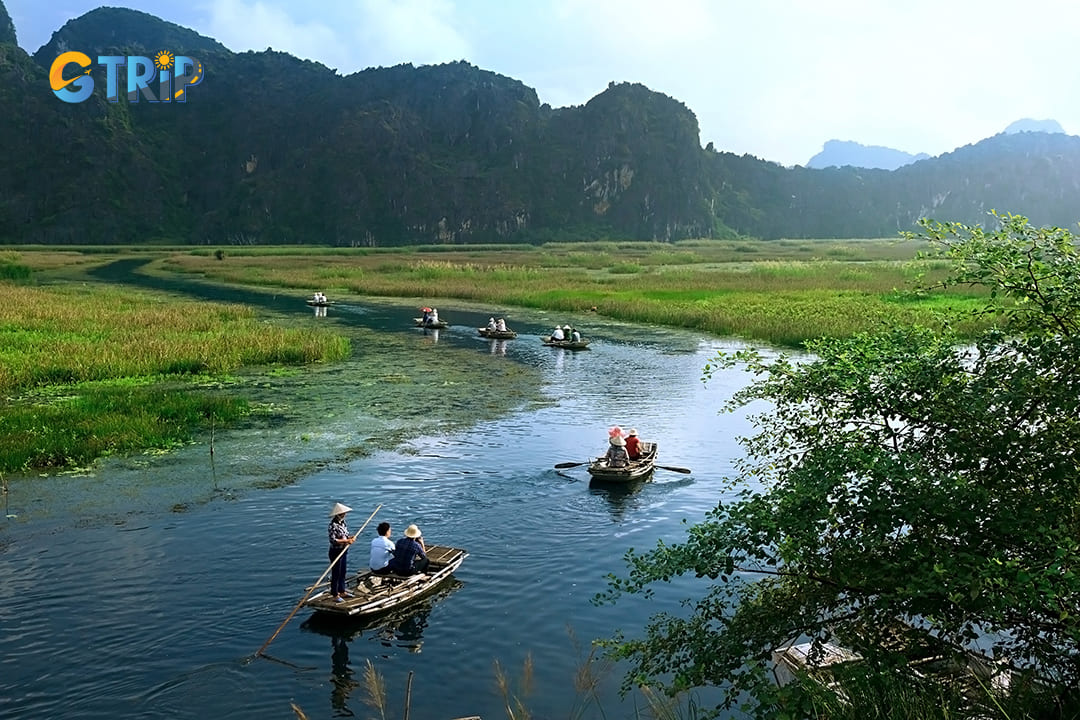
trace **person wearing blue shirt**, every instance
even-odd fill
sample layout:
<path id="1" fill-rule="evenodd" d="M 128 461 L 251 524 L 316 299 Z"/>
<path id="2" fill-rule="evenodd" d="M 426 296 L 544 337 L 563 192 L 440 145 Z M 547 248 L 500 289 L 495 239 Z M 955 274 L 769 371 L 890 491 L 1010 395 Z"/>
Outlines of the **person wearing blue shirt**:
<path id="1" fill-rule="evenodd" d="M 404 532 L 404 536 L 397 541 L 395 545 L 393 557 L 390 561 L 389 566 L 394 573 L 400 575 L 411 575 L 423 572 L 427 569 L 429 563 L 421 532 L 416 525 L 412 524 L 408 526 Z"/>
<path id="2" fill-rule="evenodd" d="M 373 573 L 382 575 L 391 572 L 389 564 L 393 557 L 395 548 L 394 542 L 390 540 L 391 526 L 389 522 L 381 522 L 377 528 L 377 537 L 372 540 L 369 561 L 369 566 Z"/>

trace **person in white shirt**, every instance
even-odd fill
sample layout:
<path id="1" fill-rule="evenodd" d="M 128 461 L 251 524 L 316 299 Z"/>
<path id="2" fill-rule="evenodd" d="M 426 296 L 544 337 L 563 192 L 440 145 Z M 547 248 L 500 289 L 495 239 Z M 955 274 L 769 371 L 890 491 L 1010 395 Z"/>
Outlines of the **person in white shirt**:
<path id="1" fill-rule="evenodd" d="M 501 332 L 505 332 L 507 330 L 506 323 L 504 318 L 499 318 L 497 322 L 497 330 Z"/>
<path id="2" fill-rule="evenodd" d="M 389 563 L 393 555 L 395 544 L 390 538 L 392 528 L 388 522 L 383 522 L 378 525 L 377 530 L 378 535 L 371 542 L 371 548 L 369 566 L 374 574 L 386 574 L 390 572 Z"/>
<path id="3" fill-rule="evenodd" d="M 551 341 L 561 341 L 565 339 L 565 337 L 562 329 L 560 326 L 556 326 L 551 336 Z"/>

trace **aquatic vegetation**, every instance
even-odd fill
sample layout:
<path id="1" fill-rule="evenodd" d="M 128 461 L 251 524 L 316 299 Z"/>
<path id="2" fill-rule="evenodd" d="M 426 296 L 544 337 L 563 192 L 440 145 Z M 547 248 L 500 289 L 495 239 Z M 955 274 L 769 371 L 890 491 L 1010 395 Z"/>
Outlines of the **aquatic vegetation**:
<path id="1" fill-rule="evenodd" d="M 0 472 L 32 468 L 81 466 L 112 453 L 169 449 L 190 440 L 195 432 L 245 416 L 250 410 L 243 398 L 212 393 L 209 386 L 229 383 L 228 373 L 250 365 L 295 364 L 340 360 L 351 352 L 348 339 L 321 329 L 297 329 L 261 322 L 249 307 L 185 301 L 150 293 L 88 285 L 17 286 L 0 282 L 0 389 L 9 397 L 0 411 Z M 212 384 L 208 376 L 220 375 Z"/>
<path id="2" fill-rule="evenodd" d="M 156 262 L 159 271 L 196 273 L 223 281 L 277 287 L 310 288 L 334 277 L 335 291 L 374 296 L 423 297 L 436 296 L 568 312 L 596 309 L 603 315 L 621 320 L 695 329 L 717 335 L 733 335 L 792 347 L 816 337 L 841 337 L 876 328 L 883 323 L 939 327 L 947 323 L 962 334 L 971 334 L 991 320 L 972 316 L 980 293 L 963 288 L 917 293 L 909 291 L 916 280 L 932 281 L 945 271 L 940 262 L 916 257 L 923 246 L 912 242 L 859 240 L 855 241 L 690 241 L 672 244 L 603 242 L 511 248 L 493 252 L 468 247 L 386 254 L 373 250 L 319 254 L 315 263 L 304 248 L 291 257 L 278 247 L 271 253 L 249 251 L 230 265 L 212 262 L 206 254 L 173 254 Z"/>
<path id="3" fill-rule="evenodd" d="M 213 424 L 233 421 L 247 414 L 247 404 L 242 398 L 220 396 L 183 387 L 132 386 L 124 384 L 96 383 L 70 387 L 64 396 L 31 395 L 21 400 L 7 402 L 0 413 L 0 472 L 37 468 L 79 466 L 113 453 L 170 448 L 189 441 L 194 433 Z"/>
<path id="4" fill-rule="evenodd" d="M 44 287 L 29 287 L 0 283 L 0 391 L 15 393 L 42 386 L 129 377 L 182 374 L 226 373 L 244 366 L 280 363 L 293 364 L 340 360 L 350 352 L 349 340 L 318 328 L 297 329 L 261 322 L 250 308 L 167 298 L 157 294 L 95 286 L 52 285 Z"/>

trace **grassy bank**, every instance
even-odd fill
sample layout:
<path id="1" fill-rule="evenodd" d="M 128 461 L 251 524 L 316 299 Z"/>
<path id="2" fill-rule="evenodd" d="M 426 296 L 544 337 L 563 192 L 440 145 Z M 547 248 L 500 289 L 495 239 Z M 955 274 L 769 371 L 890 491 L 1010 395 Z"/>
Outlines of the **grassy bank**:
<path id="1" fill-rule="evenodd" d="M 221 375 L 245 366 L 275 364 L 294 365 L 345 358 L 350 350 L 348 340 L 324 331 L 281 328 L 257 320 L 250 308 L 179 300 L 150 293 L 87 285 L 29 286 L 0 281 L 0 389 L 5 397 L 0 414 L 0 472 L 78 465 L 113 452 L 169 447 L 186 440 L 198 429 L 233 420 L 247 412 L 243 399 L 218 397 L 198 389 L 195 380 L 206 375 Z"/>
<path id="2" fill-rule="evenodd" d="M 224 282 L 309 291 L 404 297 L 439 297 L 569 312 L 597 311 L 600 315 L 622 320 L 694 329 L 717 335 L 731 335 L 792 347 L 817 336 L 842 337 L 885 323 L 939 325 L 945 317 L 962 332 L 976 328 L 968 312 L 980 305 L 975 295 L 963 292 L 917 294 L 911 289 L 917 276 L 932 278 L 945 272 L 941 264 L 915 258 L 923 246 L 916 242 L 857 241 L 693 242 L 672 244 L 642 243 L 555 244 L 536 247 L 423 248 L 380 250 L 286 248 L 228 249 L 220 259 L 210 250 L 175 253 L 156 263 L 159 270 L 198 274 Z"/>

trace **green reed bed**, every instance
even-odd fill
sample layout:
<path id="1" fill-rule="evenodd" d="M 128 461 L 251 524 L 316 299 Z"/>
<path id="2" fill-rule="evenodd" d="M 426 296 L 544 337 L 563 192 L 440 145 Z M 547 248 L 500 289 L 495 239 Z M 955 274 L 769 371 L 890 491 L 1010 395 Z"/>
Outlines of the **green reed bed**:
<path id="1" fill-rule="evenodd" d="M 257 320 L 250 308 L 172 299 L 149 293 L 87 285 L 26 286 L 0 282 L 0 389 L 7 398 L 0 407 L 0 472 L 47 466 L 65 466 L 118 450 L 170 447 L 213 420 L 225 422 L 245 413 L 244 401 L 211 397 L 194 387 L 191 378 L 228 373 L 244 366 L 305 363 L 340 360 L 350 354 L 349 340 L 318 329 L 302 330 L 279 327 Z"/>
<path id="2" fill-rule="evenodd" d="M 582 312 L 595 307 L 603 315 L 623 320 L 689 328 L 720 335 L 734 335 L 786 346 L 798 346 L 808 339 L 821 336 L 844 336 L 888 323 L 939 325 L 946 320 L 962 332 L 975 330 L 983 321 L 970 314 L 979 304 L 977 295 L 964 290 L 920 294 L 913 291 L 915 279 L 942 277 L 945 269 L 941 263 L 909 257 L 905 260 L 774 260 L 716 263 L 717 251 L 700 256 L 689 251 L 666 249 L 652 251 L 668 259 L 685 251 L 700 263 L 653 264 L 637 243 L 633 250 L 640 255 L 633 263 L 619 259 L 620 245 L 595 243 L 584 250 L 569 250 L 555 257 L 549 245 L 532 252 L 536 262 L 565 262 L 562 266 L 511 264 L 507 253 L 466 252 L 404 255 L 371 253 L 313 258 L 251 255 L 219 263 L 204 257 L 174 255 L 161 266 L 173 271 L 195 272 L 229 282 L 363 295 L 453 298 L 566 312 Z M 843 250 L 873 255 L 896 250 L 891 244 L 863 241 Z M 527 257 L 529 253 L 519 250 L 512 259 Z"/>
<path id="3" fill-rule="evenodd" d="M 84 286 L 25 287 L 0 284 L 0 390 L 9 393 L 45 385 L 164 374 L 224 373 L 246 365 L 280 363 L 295 364 L 344 358 L 349 352 L 348 340 L 317 329 L 303 330 L 278 327 L 258 321 L 248 307 L 162 299 L 149 294 Z"/>
<path id="4" fill-rule="evenodd" d="M 35 468 L 82 466 L 106 455 L 148 449 L 165 449 L 185 443 L 196 432 L 229 423 L 247 414 L 249 405 L 242 398 L 217 396 L 185 387 L 165 388 L 150 386 L 139 387 L 124 383 L 81 384 L 68 389 L 68 396 L 35 395 L 23 402 L 6 404 L 0 414 L 0 470 L 7 472 Z"/>

